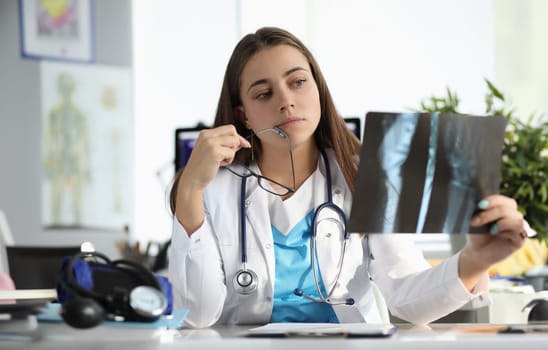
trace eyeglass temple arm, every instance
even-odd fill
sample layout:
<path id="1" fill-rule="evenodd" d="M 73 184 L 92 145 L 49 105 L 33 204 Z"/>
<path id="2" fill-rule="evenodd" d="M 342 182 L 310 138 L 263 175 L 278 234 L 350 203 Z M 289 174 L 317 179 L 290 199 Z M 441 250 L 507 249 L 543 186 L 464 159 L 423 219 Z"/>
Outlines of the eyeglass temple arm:
<path id="1" fill-rule="evenodd" d="M 291 142 L 290 142 L 288 134 L 283 130 L 277 126 L 271 129 L 281 137 L 287 140 L 289 155 L 290 153 L 290 159 L 291 169 L 293 177 L 292 178 L 293 184 L 292 189 L 295 190 L 296 188 L 295 172 L 294 167 L 294 162 L 292 152 Z"/>

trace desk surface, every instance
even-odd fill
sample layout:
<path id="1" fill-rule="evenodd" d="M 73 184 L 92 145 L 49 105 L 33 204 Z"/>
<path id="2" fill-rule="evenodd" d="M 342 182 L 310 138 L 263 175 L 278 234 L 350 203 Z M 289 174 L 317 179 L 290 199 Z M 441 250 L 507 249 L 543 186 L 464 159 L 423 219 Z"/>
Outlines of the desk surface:
<path id="1" fill-rule="evenodd" d="M 401 325 L 395 335 L 389 338 L 361 338 L 315 337 L 267 338 L 248 338 L 243 336 L 249 327 L 240 326 L 234 327 L 223 327 L 194 330 L 187 329 L 177 330 L 160 330 L 129 328 L 103 325 L 89 330 L 77 330 L 60 323 L 40 323 L 39 327 L 43 334 L 40 340 L 32 341 L 0 341 L 0 349 L 75 349 L 79 350 L 96 349 L 136 350 L 147 349 L 186 349 L 261 350 L 290 348 L 324 350 L 332 350 L 342 346 L 346 349 L 404 349 L 409 350 L 442 349 L 446 350 L 455 349 L 498 349 L 496 350 L 526 348 L 527 350 L 548 348 L 548 333 L 518 334 L 495 334 L 493 325 L 467 324 L 437 324 L 429 326 L 419 326 Z"/>

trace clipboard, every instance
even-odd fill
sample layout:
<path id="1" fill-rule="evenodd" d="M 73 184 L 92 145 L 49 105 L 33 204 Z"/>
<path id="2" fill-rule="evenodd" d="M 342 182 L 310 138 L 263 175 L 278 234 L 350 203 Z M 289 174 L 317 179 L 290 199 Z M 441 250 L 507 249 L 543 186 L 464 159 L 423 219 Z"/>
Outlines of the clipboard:
<path id="1" fill-rule="evenodd" d="M 248 337 L 347 337 L 386 338 L 391 336 L 397 331 L 397 326 L 393 324 L 352 323 L 343 323 L 339 324 L 329 323 L 270 323 L 266 325 L 249 329 L 244 335 Z"/>

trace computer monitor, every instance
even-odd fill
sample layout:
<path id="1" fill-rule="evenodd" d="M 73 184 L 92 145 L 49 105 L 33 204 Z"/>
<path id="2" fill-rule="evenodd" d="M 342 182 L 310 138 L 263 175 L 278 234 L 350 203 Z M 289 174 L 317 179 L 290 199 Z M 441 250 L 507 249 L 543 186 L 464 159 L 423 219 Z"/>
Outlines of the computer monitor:
<path id="1" fill-rule="evenodd" d="M 195 127 L 185 128 L 177 128 L 175 131 L 175 159 L 174 161 L 175 171 L 177 171 L 186 165 L 196 141 L 200 131 L 208 127 L 204 125 L 199 125 Z"/>
<path id="2" fill-rule="evenodd" d="M 81 252 L 81 246 L 75 246 L 53 247 L 35 246 L 7 246 L 6 250 L 10 276 L 12 278 L 17 289 L 51 289 L 56 288 L 57 275 L 65 257 L 74 255 Z"/>
<path id="3" fill-rule="evenodd" d="M 347 117 L 345 118 L 344 118 L 346 125 L 350 131 L 354 133 L 359 140 L 361 141 L 362 134 L 361 131 L 361 119 L 358 117 Z"/>

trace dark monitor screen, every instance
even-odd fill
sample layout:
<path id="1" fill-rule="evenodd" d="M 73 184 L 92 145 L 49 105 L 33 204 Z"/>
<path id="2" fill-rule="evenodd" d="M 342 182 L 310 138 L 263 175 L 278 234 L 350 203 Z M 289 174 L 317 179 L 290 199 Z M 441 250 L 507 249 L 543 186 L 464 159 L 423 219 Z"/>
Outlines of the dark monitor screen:
<path id="1" fill-rule="evenodd" d="M 81 251 L 80 246 L 57 247 L 8 246 L 6 248 L 10 276 L 12 278 L 17 289 L 52 289 L 56 287 L 57 274 L 65 257 L 75 255 Z"/>
<path id="2" fill-rule="evenodd" d="M 348 118 L 344 118 L 346 125 L 351 132 L 361 141 L 361 135 L 362 137 L 361 128 L 361 119 L 358 117 L 346 117 Z"/>
<path id="3" fill-rule="evenodd" d="M 177 128 L 175 131 L 175 171 L 177 171 L 187 164 L 187 162 L 194 147 L 195 143 L 200 131 L 206 128 L 205 126 L 196 126 L 198 127 L 186 128 Z"/>

